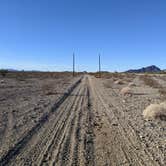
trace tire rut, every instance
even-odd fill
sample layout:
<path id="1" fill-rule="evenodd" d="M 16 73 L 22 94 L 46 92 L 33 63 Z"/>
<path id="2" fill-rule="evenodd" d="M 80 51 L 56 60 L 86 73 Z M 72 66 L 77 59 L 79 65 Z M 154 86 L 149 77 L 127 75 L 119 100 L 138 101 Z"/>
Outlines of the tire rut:
<path id="1" fill-rule="evenodd" d="M 68 97 L 73 91 L 80 83 L 82 79 L 81 77 L 80 79 L 73 84 L 68 90 L 68 92 L 63 95 L 55 105 L 54 105 L 49 113 L 44 114 L 34 127 L 26 133 L 24 137 L 15 144 L 12 148 L 7 151 L 7 153 L 3 155 L 0 159 L 0 165 L 5 165 L 7 164 L 18 155 L 21 151 L 31 139 L 42 127 L 48 120 L 53 113 L 57 110 Z"/>
<path id="2" fill-rule="evenodd" d="M 54 135 L 45 151 L 43 157 L 40 162 L 41 163 L 40 165 L 46 164 L 46 163 L 51 161 L 54 155 L 55 158 L 54 149 L 58 152 L 56 149 L 58 149 L 59 144 L 61 143 L 61 140 L 63 140 L 66 132 L 67 132 L 67 125 L 68 127 L 71 122 L 71 120 L 70 118 L 72 113 L 72 109 L 79 99 L 80 98 L 76 97 L 71 101 L 66 103 L 66 107 L 62 108 L 61 111 L 62 115 L 59 119 L 59 117 L 57 117 L 58 124 L 55 125 L 54 130 Z M 79 88 L 77 93 L 79 92 L 80 88 Z M 64 113 L 65 111 L 65 115 Z"/>
<path id="3" fill-rule="evenodd" d="M 153 160 L 146 151 L 140 144 L 135 133 L 130 127 L 128 124 L 124 123 L 123 118 L 120 121 L 120 119 L 117 115 L 118 112 L 120 107 L 116 108 L 116 106 L 112 104 L 113 102 L 110 105 L 110 102 L 108 106 L 104 100 L 107 97 L 105 93 L 98 89 L 97 91 L 94 87 L 94 92 L 96 97 L 98 98 L 97 100 L 102 104 L 105 117 L 108 121 L 110 125 L 111 129 L 112 124 L 115 122 L 117 130 L 114 132 L 111 133 L 118 136 L 116 136 L 117 145 L 116 146 L 116 141 L 112 146 L 119 149 L 118 152 L 119 154 L 118 154 L 120 157 L 120 154 L 125 158 L 126 162 L 124 163 L 135 163 L 135 165 L 149 165 L 151 162 L 151 165 L 158 165 L 157 163 L 153 161 Z M 118 96 L 115 92 L 113 97 L 117 97 Z M 123 110 L 120 110 L 121 113 L 123 113 Z M 109 99 L 111 97 L 110 95 Z M 139 149 L 139 150 L 137 149 L 138 147 Z M 115 160 L 118 161 L 118 159 Z"/>
<path id="4" fill-rule="evenodd" d="M 92 99 L 91 87 L 88 81 L 87 93 L 88 103 L 87 117 L 86 121 L 87 125 L 87 129 L 84 137 L 84 142 L 85 158 L 86 160 L 85 165 L 91 165 L 91 166 L 95 165 L 95 161 L 94 144 L 94 138 L 93 123 L 93 119 L 92 104 L 91 97 Z"/>
<path id="5" fill-rule="evenodd" d="M 38 164 L 36 165 L 46 165 L 46 164 L 51 162 L 52 160 L 53 151 L 52 150 L 53 148 L 57 149 L 56 146 L 59 146 L 59 143 L 62 138 L 61 135 L 62 135 L 67 131 L 66 126 L 68 126 L 72 112 L 72 107 L 74 107 L 74 104 L 77 103 L 78 99 L 79 99 L 78 96 L 77 96 L 80 90 L 80 86 L 78 86 L 73 93 L 59 108 L 56 112 L 52 118 L 51 116 L 52 119 L 48 124 L 47 126 L 44 126 L 44 130 L 42 130 L 39 138 L 43 137 L 41 138 L 43 139 L 39 139 L 33 149 L 29 149 L 29 153 L 27 154 L 26 151 L 23 157 L 23 158 L 27 158 L 25 157 L 26 155 L 29 157 L 25 160 L 28 160 L 27 164 L 28 163 L 34 163 L 34 162 Z M 35 152 L 37 155 L 36 157 L 34 154 Z M 51 130 L 48 132 L 46 131 Z M 38 149 L 39 147 L 40 149 L 40 150 Z M 24 160 L 23 163 L 25 162 Z"/>

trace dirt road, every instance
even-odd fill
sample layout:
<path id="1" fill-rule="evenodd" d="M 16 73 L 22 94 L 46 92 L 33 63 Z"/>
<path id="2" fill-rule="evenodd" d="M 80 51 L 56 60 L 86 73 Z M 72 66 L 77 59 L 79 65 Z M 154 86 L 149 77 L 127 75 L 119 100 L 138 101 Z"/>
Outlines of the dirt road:
<path id="1" fill-rule="evenodd" d="M 52 109 L 47 113 L 43 115 L 30 131 L 26 133 L 23 137 L 0 158 L 0 165 L 65 165 L 86 165 L 93 166 L 116 165 L 120 166 L 139 165 L 151 166 L 164 165 L 165 163 L 162 151 L 153 149 L 152 152 L 148 150 L 145 143 L 140 139 L 139 135 L 128 119 L 124 119 L 129 115 L 125 113 L 125 106 L 123 101 L 113 89 L 111 95 L 104 90 L 99 82 L 95 78 L 88 75 L 86 75 L 79 79 L 69 88 L 68 93 L 66 93 L 57 101 Z M 155 153 L 160 154 L 163 158 L 159 161 Z"/>

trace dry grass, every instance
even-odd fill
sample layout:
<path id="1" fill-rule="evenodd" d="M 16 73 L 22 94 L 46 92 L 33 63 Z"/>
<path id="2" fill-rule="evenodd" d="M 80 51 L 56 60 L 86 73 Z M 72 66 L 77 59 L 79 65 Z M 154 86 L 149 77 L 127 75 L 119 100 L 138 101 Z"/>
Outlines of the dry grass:
<path id="1" fill-rule="evenodd" d="M 128 95 L 132 95 L 132 91 L 130 87 L 126 87 L 122 88 L 122 90 L 120 92 L 120 94 L 125 95 L 123 96 Z"/>
<path id="2" fill-rule="evenodd" d="M 127 85 L 130 87 L 135 87 L 137 85 L 135 83 L 131 82 Z"/>
<path id="3" fill-rule="evenodd" d="M 114 83 L 114 84 L 119 85 L 123 85 L 125 83 L 121 80 L 116 80 Z"/>
<path id="4" fill-rule="evenodd" d="M 159 104 L 152 104 L 147 107 L 143 112 L 143 117 L 147 120 L 153 120 L 155 119 L 166 120 L 166 102 Z"/>

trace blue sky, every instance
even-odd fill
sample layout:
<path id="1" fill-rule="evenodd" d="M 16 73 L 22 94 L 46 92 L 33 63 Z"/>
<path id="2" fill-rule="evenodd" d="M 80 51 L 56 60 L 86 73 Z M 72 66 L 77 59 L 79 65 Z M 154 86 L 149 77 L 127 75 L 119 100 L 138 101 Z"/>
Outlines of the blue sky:
<path id="1" fill-rule="evenodd" d="M 102 59 L 102 69 L 112 71 L 122 71 L 131 68 L 138 68 L 140 67 L 154 64 L 162 68 L 166 68 L 166 0 L 0 0 L 0 68 L 9 68 L 35 70 L 72 70 L 72 55 L 74 51 L 76 55 L 76 67 L 79 71 L 83 70 L 94 71 L 98 69 L 98 55 L 100 52 Z"/>

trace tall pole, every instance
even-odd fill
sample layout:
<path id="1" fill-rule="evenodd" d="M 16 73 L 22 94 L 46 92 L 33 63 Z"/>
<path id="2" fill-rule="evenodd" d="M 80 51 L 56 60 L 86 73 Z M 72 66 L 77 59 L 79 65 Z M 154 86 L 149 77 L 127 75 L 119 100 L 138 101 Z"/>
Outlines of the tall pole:
<path id="1" fill-rule="evenodd" d="M 73 52 L 73 78 L 75 75 L 75 54 Z"/>
<path id="2" fill-rule="evenodd" d="M 99 53 L 99 77 L 101 77 L 101 58 Z"/>

